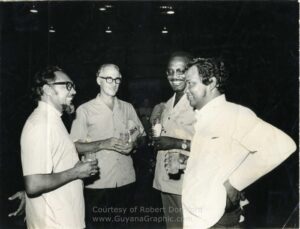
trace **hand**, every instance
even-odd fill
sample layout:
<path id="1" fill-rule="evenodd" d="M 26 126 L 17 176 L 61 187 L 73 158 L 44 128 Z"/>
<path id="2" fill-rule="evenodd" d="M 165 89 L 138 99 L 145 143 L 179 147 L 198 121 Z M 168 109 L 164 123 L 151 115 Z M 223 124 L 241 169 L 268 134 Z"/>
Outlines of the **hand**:
<path id="1" fill-rule="evenodd" d="M 134 142 L 124 142 L 123 140 L 116 138 L 113 137 L 102 141 L 102 145 L 101 147 L 102 149 L 106 149 L 116 151 L 122 154 L 128 155 L 128 154 L 132 151 Z"/>
<path id="2" fill-rule="evenodd" d="M 226 206 L 226 210 L 234 207 L 238 206 L 241 198 L 241 193 L 231 185 L 229 181 L 227 180 L 224 184 L 224 185 L 226 189 L 227 195 Z"/>
<path id="3" fill-rule="evenodd" d="M 162 137 L 153 138 L 153 145 L 155 150 L 165 150 L 176 149 L 178 144 L 177 143 L 178 139 L 170 137 L 164 136 L 160 136 Z"/>
<path id="4" fill-rule="evenodd" d="M 97 158 L 96 160 L 83 162 L 82 161 L 78 161 L 74 167 L 75 173 L 76 173 L 76 177 L 80 179 L 86 178 L 94 175 L 99 172 L 98 162 Z"/>
<path id="5" fill-rule="evenodd" d="M 25 191 L 20 191 L 16 193 L 8 198 L 8 200 L 13 201 L 11 200 L 19 199 L 20 201 L 20 203 L 17 210 L 14 212 L 8 214 L 8 217 L 18 216 L 24 214 L 25 210 Z"/>
<path id="6" fill-rule="evenodd" d="M 116 151 L 124 155 L 129 155 L 132 150 L 133 150 L 134 146 L 134 142 L 123 142 L 123 140 L 121 144 L 115 145 Z"/>
<path id="7" fill-rule="evenodd" d="M 123 143 L 123 141 L 117 138 L 111 137 L 113 138 L 111 138 L 101 141 L 101 149 L 104 149 L 117 151 L 118 145 L 122 145 Z"/>
<path id="8" fill-rule="evenodd" d="M 180 171 L 178 170 L 183 170 L 186 168 L 188 156 L 185 155 L 180 153 L 180 151 L 174 150 L 170 151 L 165 155 L 165 161 L 164 159 L 165 165 L 166 172 L 172 174 L 176 174 Z"/>
<path id="9" fill-rule="evenodd" d="M 165 107 L 164 103 L 160 103 L 160 104 L 155 105 L 155 107 L 154 107 L 150 117 L 150 121 L 151 125 L 154 125 L 158 119 L 160 122 L 161 116 L 161 115 Z"/>

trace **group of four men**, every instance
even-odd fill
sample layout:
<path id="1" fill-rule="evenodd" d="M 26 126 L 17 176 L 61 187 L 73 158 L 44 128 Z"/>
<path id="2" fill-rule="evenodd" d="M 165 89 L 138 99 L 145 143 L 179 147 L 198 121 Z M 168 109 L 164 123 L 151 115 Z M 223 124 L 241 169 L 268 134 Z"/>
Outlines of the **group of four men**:
<path id="1" fill-rule="evenodd" d="M 185 53 L 174 53 L 169 60 L 167 71 L 168 80 L 175 94 L 167 102 L 155 106 L 150 122 L 160 121 L 163 127 L 160 137 L 153 138 L 154 146 L 158 151 L 153 187 L 161 191 L 162 202 L 168 228 L 192 228 L 229 227 L 238 226 L 241 213 L 240 204 L 240 191 L 270 171 L 286 159 L 296 148 L 295 143 L 284 133 L 260 119 L 250 110 L 242 106 L 225 101 L 224 86 L 227 77 L 223 61 L 217 58 L 199 58 L 192 60 L 191 56 Z M 62 112 L 72 105 L 71 101 L 75 94 L 75 84 L 60 68 L 52 67 L 36 75 L 34 88 L 39 101 L 38 106 L 26 121 L 21 138 L 21 154 L 26 193 L 26 215 L 28 228 L 93 228 L 99 226 L 95 220 L 96 208 L 120 207 L 127 208 L 134 191 L 135 173 L 130 155 L 138 137 L 145 135 L 143 127 L 132 105 L 115 97 L 122 79 L 118 66 L 111 64 L 105 64 L 98 69 L 96 81 L 100 88 L 100 92 L 96 97 L 79 107 L 69 135 L 60 118 Z M 189 156 L 188 160 L 174 162 L 183 164 L 186 168 L 175 178 L 169 175 L 166 168 L 173 163 L 166 159 L 179 152 Z M 88 154 L 95 153 L 94 160 L 79 160 L 78 153 L 88 159 Z M 84 199 L 82 178 L 88 178 L 90 184 L 85 187 Z M 86 226 L 84 220 L 84 208 L 86 212 Z"/>

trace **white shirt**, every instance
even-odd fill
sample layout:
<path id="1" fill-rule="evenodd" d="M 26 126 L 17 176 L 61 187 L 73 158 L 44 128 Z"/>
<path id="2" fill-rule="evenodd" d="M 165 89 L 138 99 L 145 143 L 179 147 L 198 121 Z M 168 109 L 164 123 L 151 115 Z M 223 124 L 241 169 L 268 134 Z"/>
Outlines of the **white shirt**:
<path id="1" fill-rule="evenodd" d="M 163 129 L 161 136 L 165 136 L 172 137 L 180 139 L 191 140 L 194 133 L 194 124 L 196 120 L 194 114 L 193 109 L 190 105 L 186 95 L 183 95 L 174 108 L 175 94 L 167 102 L 161 116 L 161 122 Z M 153 187 L 161 191 L 174 194 L 181 195 L 182 188 L 182 184 L 184 176 L 182 173 L 179 180 L 170 179 L 168 175 L 164 166 L 165 155 L 169 151 L 165 151 L 159 150 L 157 156 L 155 174 L 153 185 Z"/>
<path id="2" fill-rule="evenodd" d="M 73 122 L 71 130 L 71 136 L 74 142 L 80 140 L 89 142 L 107 139 L 113 137 L 120 138 L 120 133 L 125 132 L 126 128 L 132 128 L 134 126 L 138 129 L 140 133 L 144 133 L 143 127 L 132 105 L 124 101 L 115 98 L 113 110 L 110 109 L 102 100 L 99 96 L 79 106 L 76 112 L 76 118 Z M 135 182 L 135 173 L 132 159 L 130 155 L 123 155 L 117 152 L 109 150 L 101 150 L 96 153 L 96 155 L 100 169 L 101 178 L 97 180 L 93 183 L 85 187 L 89 188 L 98 189 L 120 187 Z"/>
<path id="3" fill-rule="evenodd" d="M 75 147 L 65 127 L 60 118 L 61 114 L 55 108 L 48 104 L 40 101 L 38 106 L 28 118 L 23 129 L 21 137 L 21 154 L 23 173 L 24 176 L 38 174 L 45 174 L 58 173 L 72 168 L 79 160 Z M 34 198 L 30 198 L 26 195 L 26 219 L 28 228 L 64 228 L 68 229 L 75 228 L 85 228 L 84 216 L 83 184 L 81 180 L 75 180 L 64 185 L 54 190 Z"/>
<path id="4" fill-rule="evenodd" d="M 296 146 L 293 140 L 280 130 L 257 117 L 250 109 L 233 103 L 227 102 L 224 95 L 221 95 L 211 101 L 200 110 L 196 112 L 197 121 L 195 125 L 195 134 L 192 140 L 191 151 L 186 170 L 182 196 L 184 220 L 184 228 L 208 228 L 217 223 L 224 213 L 226 202 L 226 190 L 223 184 L 228 178 L 233 187 L 239 190 L 242 190 L 273 169 L 281 163 L 291 154 L 296 150 Z"/>

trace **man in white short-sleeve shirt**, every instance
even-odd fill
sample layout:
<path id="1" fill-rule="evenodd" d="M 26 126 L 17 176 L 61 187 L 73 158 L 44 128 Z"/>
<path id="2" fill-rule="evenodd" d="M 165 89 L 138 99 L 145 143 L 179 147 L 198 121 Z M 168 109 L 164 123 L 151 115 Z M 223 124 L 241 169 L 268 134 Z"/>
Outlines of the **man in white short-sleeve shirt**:
<path id="1" fill-rule="evenodd" d="M 137 137 L 144 135 L 144 129 L 132 105 L 117 98 L 116 94 L 122 79 L 119 69 L 115 64 L 104 64 L 99 69 L 97 73 L 97 82 L 100 88 L 100 93 L 93 99 L 79 106 L 76 112 L 76 117 L 72 125 L 71 132 L 71 136 L 76 146 L 78 152 L 83 155 L 90 152 L 95 152 L 99 165 L 101 168 L 100 177 L 95 176 L 85 187 L 86 215 L 87 228 L 97 228 L 101 225 L 104 227 L 112 226 L 109 222 L 103 225 L 92 219 L 98 216 L 100 211 L 104 212 L 101 216 L 105 215 L 114 217 L 114 212 L 108 212 L 104 209 L 126 209 L 132 200 L 134 190 L 135 174 L 133 163 L 130 153 L 135 145 Z M 124 212 L 119 212 L 119 217 L 125 217 Z"/>
<path id="2" fill-rule="evenodd" d="M 84 213 L 83 185 L 81 178 L 89 177 L 92 173 L 96 173 L 98 169 L 96 162 L 80 162 L 74 145 L 61 119 L 62 112 L 68 107 L 71 106 L 71 102 L 75 94 L 74 84 L 66 74 L 58 67 L 50 67 L 36 74 L 34 88 L 33 88 L 38 101 L 38 106 L 32 113 L 27 120 L 23 129 L 21 137 L 21 154 L 23 173 L 25 183 L 26 195 L 26 219 L 28 228 L 63 228 L 67 229 L 80 228 L 85 228 Z"/>

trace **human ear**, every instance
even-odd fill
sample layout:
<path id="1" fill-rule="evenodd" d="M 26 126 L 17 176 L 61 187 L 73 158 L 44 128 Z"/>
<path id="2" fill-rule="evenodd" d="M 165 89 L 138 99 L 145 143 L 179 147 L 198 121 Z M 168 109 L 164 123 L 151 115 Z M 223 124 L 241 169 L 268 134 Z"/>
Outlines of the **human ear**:
<path id="1" fill-rule="evenodd" d="M 211 91 L 216 88 L 217 88 L 217 81 L 216 77 L 212 77 L 208 80 L 210 81 L 209 87 L 209 91 L 210 89 Z"/>
<path id="2" fill-rule="evenodd" d="M 100 78 L 99 75 L 96 79 L 97 84 L 100 86 L 101 86 Z"/>
<path id="3" fill-rule="evenodd" d="M 50 91 L 52 91 L 49 85 L 45 84 L 44 84 L 42 88 L 42 94 L 51 95 L 52 92 Z"/>

